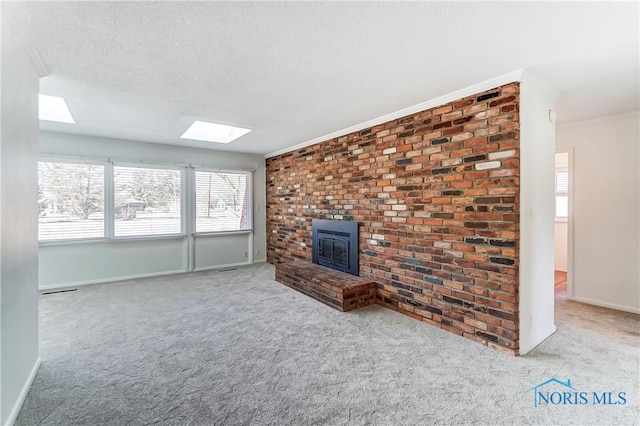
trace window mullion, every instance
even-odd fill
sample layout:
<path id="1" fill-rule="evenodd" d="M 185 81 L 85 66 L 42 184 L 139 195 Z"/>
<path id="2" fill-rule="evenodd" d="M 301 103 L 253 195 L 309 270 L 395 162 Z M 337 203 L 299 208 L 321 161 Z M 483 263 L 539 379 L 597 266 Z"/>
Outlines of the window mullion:
<path id="1" fill-rule="evenodd" d="M 195 231 L 195 192 L 194 169 L 191 167 L 187 167 L 184 172 L 182 181 L 183 201 L 183 224 L 182 229 L 184 234 L 188 235 L 192 235 Z"/>
<path id="2" fill-rule="evenodd" d="M 110 160 L 105 167 L 105 182 L 104 186 L 105 190 L 105 202 L 104 200 L 105 208 L 105 238 L 114 238 L 114 187 L 113 164 Z"/>

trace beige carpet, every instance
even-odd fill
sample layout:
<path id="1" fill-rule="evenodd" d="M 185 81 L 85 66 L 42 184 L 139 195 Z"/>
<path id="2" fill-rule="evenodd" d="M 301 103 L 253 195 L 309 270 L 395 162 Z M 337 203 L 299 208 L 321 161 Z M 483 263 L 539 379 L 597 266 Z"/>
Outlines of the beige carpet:
<path id="1" fill-rule="evenodd" d="M 508 424 L 639 424 L 639 368 L 640 322 L 638 317 L 561 300 L 557 307 L 557 333 L 526 357 L 511 357 L 375 305 L 349 314 L 339 312 L 273 281 L 273 266 L 259 265 L 228 272 L 207 272 L 82 287 L 79 291 L 41 296 L 41 356 L 43 363 L 16 423 L 20 425 L 348 425 Z M 592 392 L 626 392 L 626 405 L 583 404 L 534 405 L 533 386 L 554 377 L 563 382 L 570 378 L 572 388 L 591 396 Z M 561 391 L 563 386 L 551 383 L 548 391 Z"/>

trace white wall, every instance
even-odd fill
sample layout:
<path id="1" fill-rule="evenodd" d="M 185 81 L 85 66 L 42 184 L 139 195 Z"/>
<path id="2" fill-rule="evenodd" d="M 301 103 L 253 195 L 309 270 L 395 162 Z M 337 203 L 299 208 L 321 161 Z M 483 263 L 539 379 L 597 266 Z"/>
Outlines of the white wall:
<path id="1" fill-rule="evenodd" d="M 573 300 L 640 313 L 640 272 L 638 268 L 640 261 L 640 150 L 639 113 L 636 112 L 557 126 L 557 148 L 573 148 Z"/>
<path id="2" fill-rule="evenodd" d="M 38 76 L 21 47 L 15 41 L 4 16 L 2 20 L 1 49 L 2 67 L 1 84 L 2 96 L 0 144 L 0 284 L 0 424 L 12 424 L 17 416 L 39 364 L 38 353 L 38 298 L 37 185 L 38 133 L 37 97 L 39 89 Z"/>
<path id="3" fill-rule="evenodd" d="M 40 289 L 49 289 L 63 286 L 103 282 L 132 278 L 184 272 L 188 270 L 185 258 L 186 248 L 185 237 L 145 240 L 117 240 L 100 243 L 76 244 L 67 244 L 44 246 L 40 248 Z"/>
<path id="4" fill-rule="evenodd" d="M 46 289 L 131 278 L 166 274 L 245 264 L 265 260 L 266 246 L 266 194 L 264 157 L 257 155 L 243 154 L 101 138 L 49 132 L 41 132 L 40 154 L 75 158 L 108 159 L 135 162 L 201 165 L 219 169 L 254 170 L 252 207 L 254 233 L 228 235 L 168 238 L 137 240 L 117 240 L 93 242 L 50 244 L 40 244 L 40 289 Z"/>
<path id="5" fill-rule="evenodd" d="M 549 120 L 549 110 L 554 109 L 555 99 L 554 93 L 542 82 L 526 70 L 521 79 L 520 108 L 520 122 L 521 126 L 520 141 L 521 184 L 520 191 L 520 235 L 519 294 L 520 354 L 525 354 L 534 348 L 555 331 L 554 318 L 554 200 L 555 123 Z"/>

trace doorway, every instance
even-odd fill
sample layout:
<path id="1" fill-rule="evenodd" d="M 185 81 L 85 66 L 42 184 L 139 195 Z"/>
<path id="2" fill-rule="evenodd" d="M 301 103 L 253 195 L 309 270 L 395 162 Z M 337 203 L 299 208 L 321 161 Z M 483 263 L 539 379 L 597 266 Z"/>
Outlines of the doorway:
<path id="1" fill-rule="evenodd" d="M 554 293 L 556 299 L 571 299 L 573 295 L 572 275 L 572 197 L 571 193 L 572 183 L 572 174 L 573 154 L 571 150 L 566 149 L 556 151 L 555 158 L 555 222 L 554 227 L 555 255 L 554 266 L 555 272 Z"/>

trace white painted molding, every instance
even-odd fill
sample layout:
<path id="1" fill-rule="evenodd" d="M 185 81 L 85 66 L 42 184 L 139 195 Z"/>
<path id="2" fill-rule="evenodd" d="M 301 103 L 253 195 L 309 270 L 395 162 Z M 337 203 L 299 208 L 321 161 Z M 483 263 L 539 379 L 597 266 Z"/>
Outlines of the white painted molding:
<path id="1" fill-rule="evenodd" d="M 305 142 L 286 148 L 266 154 L 264 158 L 268 158 L 283 154 L 312 145 L 380 124 L 388 122 L 396 119 L 432 108 L 490 89 L 512 82 L 520 81 L 523 73 L 523 69 L 519 69 L 509 73 L 481 82 L 450 93 L 427 101 L 401 110 L 393 112 L 371 120 L 357 124 Z"/>
<path id="2" fill-rule="evenodd" d="M 186 273 L 189 271 L 181 270 L 173 270 L 175 271 L 170 271 L 155 273 L 143 274 L 139 274 L 101 279 L 87 280 L 61 284 L 53 284 L 40 286 L 39 291 L 61 290 L 73 288 L 81 286 L 107 283 L 131 280 L 134 279 L 155 277 L 169 275 L 173 275 Z"/>
<path id="3" fill-rule="evenodd" d="M 194 268 L 194 272 L 197 272 L 213 270 L 229 268 L 248 266 L 252 265 L 254 263 L 248 262 L 244 262 L 240 263 L 237 263 L 221 265 L 210 266 L 198 268 Z"/>
<path id="4" fill-rule="evenodd" d="M 27 396 L 28 392 L 31 387 L 37 373 L 41 365 L 41 360 L 42 359 L 38 358 L 35 363 L 20 393 L 17 400 L 14 405 L 4 426 L 13 426 L 17 418 Z"/>
<path id="5" fill-rule="evenodd" d="M 53 290 L 59 290 L 72 289 L 78 287 L 89 285 L 102 284 L 145 278 L 157 277 L 161 276 L 185 274 L 192 272 L 198 272 L 233 267 L 248 266 L 255 264 L 266 263 L 266 259 L 262 259 L 251 262 L 246 262 L 211 266 L 196 268 L 192 271 L 181 270 L 177 270 L 157 273 L 141 274 L 118 277 L 114 277 L 105 279 L 99 279 L 73 282 L 71 283 L 44 285 L 39 287 L 39 292 L 45 292 Z"/>
<path id="6" fill-rule="evenodd" d="M 567 291 L 567 295 L 569 299 L 573 298 L 574 292 L 574 284 L 573 280 L 574 274 L 574 193 L 574 147 L 566 147 L 564 148 L 557 148 L 556 153 L 566 153 L 568 156 L 567 168 L 568 174 L 568 217 L 566 218 L 567 230 L 567 257 L 566 268 L 567 278 L 566 283 Z"/>
<path id="7" fill-rule="evenodd" d="M 636 314 L 640 314 L 640 308 L 637 308 L 626 306 L 597 301 L 586 298 L 575 297 L 571 298 L 568 297 L 567 300 L 571 300 L 571 301 L 583 303 L 600 307 L 612 309 L 627 312 Z"/>

